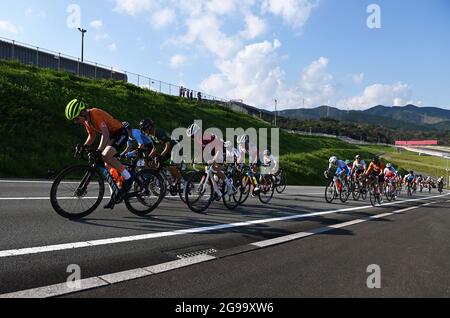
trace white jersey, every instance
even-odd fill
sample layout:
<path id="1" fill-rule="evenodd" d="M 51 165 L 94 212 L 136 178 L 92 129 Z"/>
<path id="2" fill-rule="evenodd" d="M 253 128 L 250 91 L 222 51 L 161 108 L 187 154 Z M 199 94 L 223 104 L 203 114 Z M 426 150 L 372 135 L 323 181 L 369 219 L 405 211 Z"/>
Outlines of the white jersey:
<path id="1" fill-rule="evenodd" d="M 365 171 L 367 168 L 367 166 L 364 160 L 360 160 L 359 163 L 356 161 L 353 163 L 353 169 L 358 171 L 363 170 Z"/>
<path id="2" fill-rule="evenodd" d="M 235 162 L 240 162 L 241 154 L 237 149 L 233 147 L 234 148 L 227 148 L 226 151 L 226 158 L 227 160 L 233 158 L 232 161 L 233 162 L 227 162 L 230 163 L 237 161 Z"/>
<path id="3" fill-rule="evenodd" d="M 244 163 L 245 159 L 245 155 L 248 154 L 249 156 L 249 164 L 256 164 L 258 161 L 258 149 L 254 144 L 250 143 L 249 142 L 248 152 L 245 148 L 245 144 L 240 144 L 239 147 L 239 151 L 241 155 L 241 163 Z"/>
<path id="4" fill-rule="evenodd" d="M 278 161 L 273 155 L 267 156 L 268 155 L 264 155 L 262 160 L 263 164 L 268 166 L 269 167 L 264 167 L 265 173 L 268 174 L 273 174 L 277 173 L 279 168 Z"/>

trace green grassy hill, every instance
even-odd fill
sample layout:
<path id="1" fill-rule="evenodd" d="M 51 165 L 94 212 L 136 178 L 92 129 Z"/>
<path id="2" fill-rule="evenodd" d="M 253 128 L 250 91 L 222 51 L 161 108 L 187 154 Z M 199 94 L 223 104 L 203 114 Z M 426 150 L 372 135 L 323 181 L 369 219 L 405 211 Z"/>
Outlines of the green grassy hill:
<path id="1" fill-rule="evenodd" d="M 216 127 L 224 130 L 228 127 L 255 128 L 263 127 L 270 128 L 266 123 L 253 117 L 234 112 L 218 104 L 192 102 L 185 99 L 155 93 L 126 83 L 94 80 L 77 77 L 66 73 L 39 69 L 12 62 L 0 62 L 0 148 L 0 177 L 20 177 L 45 178 L 49 169 L 57 171 L 68 165 L 80 161 L 73 159 L 74 145 L 84 142 L 86 135 L 84 127 L 73 125 L 64 118 L 65 105 L 73 98 L 82 98 L 91 105 L 104 109 L 120 120 L 126 120 L 136 126 L 143 117 L 152 117 L 159 126 L 169 131 L 179 127 L 186 127 L 196 119 L 202 119 L 205 127 Z M 343 158 L 352 158 L 357 153 L 369 158 L 380 149 L 361 148 L 333 139 L 300 136 L 281 132 L 281 163 L 287 172 L 291 184 L 320 185 L 324 183 L 322 173 L 326 167 L 328 158 L 333 154 Z"/>

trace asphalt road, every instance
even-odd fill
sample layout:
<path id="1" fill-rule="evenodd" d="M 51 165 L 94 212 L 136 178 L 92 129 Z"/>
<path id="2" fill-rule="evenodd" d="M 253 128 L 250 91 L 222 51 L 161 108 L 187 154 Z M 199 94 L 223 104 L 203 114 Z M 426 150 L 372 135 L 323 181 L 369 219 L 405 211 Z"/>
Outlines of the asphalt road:
<path id="1" fill-rule="evenodd" d="M 437 193 L 415 195 L 414 200 L 374 208 L 367 202 L 355 202 L 328 204 L 323 199 L 324 188 L 310 187 L 289 187 L 284 195 L 277 195 L 270 205 L 263 205 L 255 198 L 233 212 L 226 210 L 222 203 L 214 203 L 206 215 L 193 214 L 178 199 L 172 198 L 164 201 L 158 209 L 145 219 L 130 214 L 123 205 L 112 211 L 100 209 L 83 221 L 67 221 L 53 211 L 48 199 L 51 183 L 0 181 L 0 294 L 20 292 L 11 296 L 31 296 L 50 295 L 68 280 L 68 265 L 78 265 L 82 279 L 95 278 L 94 289 L 66 295 L 70 297 L 320 297 L 328 296 L 347 297 L 419 297 L 423 296 L 450 297 L 450 291 L 450 231 L 450 196 L 437 197 Z M 145 277 L 109 285 L 99 276 L 129 271 L 146 273 Z M 206 249 L 212 256 L 189 267 L 179 268 L 179 255 L 192 256 Z M 373 264 L 378 265 L 381 271 L 381 289 L 369 289 L 366 283 L 370 274 L 366 269 Z M 162 264 L 176 264 L 172 270 L 160 273 Z M 120 281 L 128 276 L 121 274 Z M 283 238 L 290 235 L 286 243 Z M 22 291 L 37 289 L 29 293 Z"/>

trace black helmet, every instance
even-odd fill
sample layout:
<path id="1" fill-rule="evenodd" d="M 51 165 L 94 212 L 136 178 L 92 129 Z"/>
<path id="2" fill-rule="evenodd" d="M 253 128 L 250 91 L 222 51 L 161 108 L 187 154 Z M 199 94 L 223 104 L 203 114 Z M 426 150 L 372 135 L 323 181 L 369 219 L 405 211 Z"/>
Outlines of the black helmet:
<path id="1" fill-rule="evenodd" d="M 140 130 L 145 130 L 149 128 L 149 127 L 153 127 L 154 125 L 154 121 L 150 118 L 147 118 L 143 119 L 140 123 L 139 128 L 140 126 Z"/>
<path id="2" fill-rule="evenodd" d="M 380 158 L 377 156 L 375 156 L 372 160 L 373 163 L 378 164 L 380 163 Z"/>

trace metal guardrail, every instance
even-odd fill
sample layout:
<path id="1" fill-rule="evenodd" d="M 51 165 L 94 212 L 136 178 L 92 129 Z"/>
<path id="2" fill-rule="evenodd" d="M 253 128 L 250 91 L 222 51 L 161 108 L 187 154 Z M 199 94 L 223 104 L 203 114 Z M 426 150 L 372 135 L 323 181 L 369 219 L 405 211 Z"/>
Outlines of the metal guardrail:
<path id="1" fill-rule="evenodd" d="M 42 68 L 47 68 L 57 70 L 63 70 L 73 74 L 89 78 L 118 80 L 130 83 L 145 89 L 172 96 L 182 96 L 182 86 L 169 83 L 139 74 L 123 70 L 119 70 L 113 67 L 90 61 L 85 60 L 81 62 L 80 58 L 41 48 L 40 47 L 1 37 L 0 38 L 0 59 L 9 60 L 18 60 L 24 64 L 31 65 Z M 189 97 L 183 96 L 190 99 L 192 91 L 192 99 L 198 99 L 199 96 L 203 100 L 215 101 L 219 102 L 228 103 L 227 100 L 205 93 L 190 89 L 184 89 L 184 92 L 189 92 Z"/>

